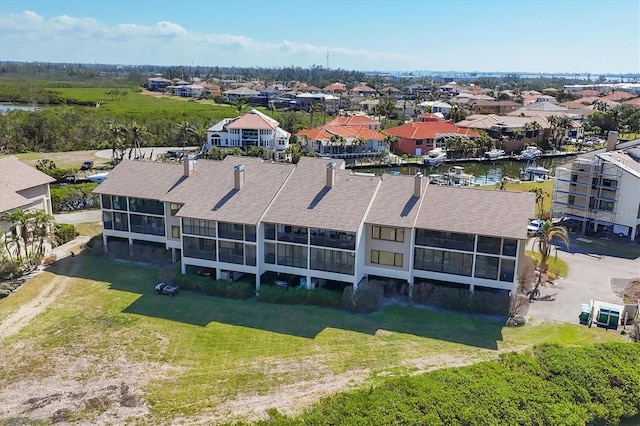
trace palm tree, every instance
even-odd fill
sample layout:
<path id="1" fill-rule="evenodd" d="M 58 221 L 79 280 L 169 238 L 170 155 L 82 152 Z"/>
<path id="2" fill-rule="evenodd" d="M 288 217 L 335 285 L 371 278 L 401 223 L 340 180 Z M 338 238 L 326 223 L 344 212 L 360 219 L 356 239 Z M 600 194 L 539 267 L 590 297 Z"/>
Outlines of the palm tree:
<path id="1" fill-rule="evenodd" d="M 141 147 L 146 137 L 151 136 L 146 127 L 138 124 L 137 122 L 134 122 L 129 125 L 129 131 L 131 135 L 133 143 L 133 148 L 136 160 L 142 158 Z"/>
<path id="2" fill-rule="evenodd" d="M 341 135 L 337 134 L 333 134 L 329 140 L 331 145 L 336 146 L 338 146 L 342 148 L 342 152 L 344 152 L 344 149 L 346 145 L 346 139 Z"/>
<path id="3" fill-rule="evenodd" d="M 236 108 L 238 115 L 238 116 L 242 115 L 243 110 L 246 108 L 247 104 L 244 98 L 239 98 L 234 104 L 234 105 Z"/>
<path id="4" fill-rule="evenodd" d="M 506 185 L 508 181 L 508 178 L 503 176 L 499 181 L 497 181 L 495 185 L 497 190 L 506 190 Z"/>
<path id="5" fill-rule="evenodd" d="M 29 228 L 29 224 L 32 215 L 31 212 L 25 211 L 21 209 L 17 209 L 11 212 L 7 212 L 2 215 L 2 221 L 10 223 L 12 231 L 11 230 L 12 237 L 10 243 L 16 246 L 16 258 L 20 263 L 23 259 L 22 254 L 22 248 L 24 248 L 24 259 L 28 258 L 28 244 L 30 232 Z"/>
<path id="6" fill-rule="evenodd" d="M 538 277 L 534 289 L 530 292 L 528 294 L 531 301 L 535 299 L 539 294 L 538 288 L 542 282 L 543 276 L 547 273 L 548 263 L 547 263 L 550 257 L 551 250 L 555 245 L 552 241 L 554 237 L 558 237 L 564 242 L 566 247 L 569 248 L 569 236 L 567 228 L 562 226 L 554 226 L 549 219 L 542 224 L 542 231 L 536 237 L 536 241 L 534 241 L 534 247 L 540 254 L 540 261 L 538 265 Z M 556 248 L 556 257 L 557 255 L 557 246 Z"/>
<path id="7" fill-rule="evenodd" d="M 48 242 L 52 244 L 55 242 L 52 238 L 51 228 L 54 221 L 54 217 L 42 211 L 36 211 L 32 213 L 33 225 L 33 234 L 37 239 L 38 244 L 37 251 L 37 255 L 43 256 L 45 251 L 45 243 Z"/>
<path id="8" fill-rule="evenodd" d="M 527 191 L 530 192 L 535 193 L 535 200 L 537 207 L 537 216 L 540 217 L 543 215 L 544 202 L 544 198 L 549 196 L 550 194 L 543 189 L 543 188 L 536 186 Z"/>
<path id="9" fill-rule="evenodd" d="M 113 137 L 112 146 L 112 163 L 115 165 L 119 163 L 124 157 L 126 133 L 126 128 L 122 125 L 114 123 L 109 123 L 109 131 Z"/>
<path id="10" fill-rule="evenodd" d="M 365 140 L 362 136 L 358 136 L 352 140 L 352 145 L 355 149 L 356 147 L 358 151 L 362 151 L 362 147 L 367 144 L 366 138 Z"/>
<path id="11" fill-rule="evenodd" d="M 186 144 L 192 137 L 198 135 L 198 130 L 187 121 L 183 121 L 178 125 L 178 129 L 180 137 L 183 143 L 183 147 L 182 151 L 184 156 Z"/>
<path id="12" fill-rule="evenodd" d="M 383 132 L 382 133 L 384 136 L 383 143 L 387 146 L 387 150 L 390 152 L 400 143 L 400 139 L 397 136 Z"/>

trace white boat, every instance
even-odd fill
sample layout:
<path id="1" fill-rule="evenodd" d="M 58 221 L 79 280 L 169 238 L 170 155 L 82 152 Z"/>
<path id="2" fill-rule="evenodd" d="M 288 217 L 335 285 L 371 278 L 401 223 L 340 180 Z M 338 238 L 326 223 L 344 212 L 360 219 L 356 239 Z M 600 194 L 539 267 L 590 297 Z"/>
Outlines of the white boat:
<path id="1" fill-rule="evenodd" d="M 488 151 L 484 153 L 484 158 L 489 159 L 496 159 L 504 155 L 505 155 L 505 151 L 501 149 L 493 149 L 490 151 Z"/>
<path id="2" fill-rule="evenodd" d="M 542 155 L 542 151 L 537 147 L 534 145 L 530 145 L 532 146 L 526 146 L 524 150 L 520 153 L 520 158 L 524 160 L 534 160 L 538 158 Z"/>
<path id="3" fill-rule="evenodd" d="M 476 186 L 475 180 L 475 176 L 465 173 L 463 166 L 452 166 L 448 172 L 444 173 L 444 185 L 453 186 Z"/>
<path id="4" fill-rule="evenodd" d="M 100 173 L 92 175 L 86 177 L 87 180 L 100 184 L 101 183 L 107 178 L 108 172 L 102 172 L 104 173 Z"/>
<path id="5" fill-rule="evenodd" d="M 444 163 L 447 157 L 446 152 L 443 151 L 442 148 L 436 148 L 429 151 L 428 150 L 428 154 L 422 157 L 424 165 L 433 166 L 437 166 Z"/>
<path id="6" fill-rule="evenodd" d="M 524 170 L 521 170 L 522 179 L 526 181 L 531 181 L 540 182 L 544 180 L 544 179 L 548 179 L 551 172 L 552 171 L 541 166 L 536 165 L 535 161 L 533 161 L 528 163 Z"/>

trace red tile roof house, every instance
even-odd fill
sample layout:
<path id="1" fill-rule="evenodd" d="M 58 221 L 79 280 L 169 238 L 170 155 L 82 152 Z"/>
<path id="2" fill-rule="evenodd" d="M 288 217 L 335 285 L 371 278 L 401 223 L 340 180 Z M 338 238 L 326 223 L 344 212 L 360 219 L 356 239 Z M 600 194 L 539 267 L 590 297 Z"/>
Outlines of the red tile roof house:
<path id="1" fill-rule="evenodd" d="M 386 133 L 396 136 L 401 140 L 396 146 L 395 144 L 394 150 L 413 156 L 419 156 L 424 155 L 429 151 L 439 146 L 444 147 L 444 137 L 454 135 L 465 136 L 472 139 L 479 137 L 478 133 L 470 129 L 461 128 L 456 126 L 449 121 L 443 121 L 439 122 L 414 122 L 391 128 L 386 130 Z"/>
<path id="2" fill-rule="evenodd" d="M 228 156 L 222 161 L 188 159 L 182 164 L 123 160 L 94 192 L 100 195 L 103 223 L 103 245 L 120 238 L 133 245 L 139 242 L 153 243 L 171 251 L 181 263 L 182 274 L 202 268 L 214 269 L 216 278 L 235 280 L 242 275 L 255 279 L 256 291 L 263 285 L 275 285 L 272 275 L 264 272 L 291 274 L 310 290 L 330 283 L 357 286 L 369 276 L 406 281 L 409 285 L 427 279 L 436 285 L 456 283 L 471 291 L 490 289 L 509 293 L 513 291 L 521 268 L 527 239 L 526 224 L 534 214 L 535 194 L 506 191 L 491 191 L 430 185 L 423 176 L 361 176 L 344 169 L 344 161 L 303 157 L 297 165 L 265 162 L 257 158 Z"/>

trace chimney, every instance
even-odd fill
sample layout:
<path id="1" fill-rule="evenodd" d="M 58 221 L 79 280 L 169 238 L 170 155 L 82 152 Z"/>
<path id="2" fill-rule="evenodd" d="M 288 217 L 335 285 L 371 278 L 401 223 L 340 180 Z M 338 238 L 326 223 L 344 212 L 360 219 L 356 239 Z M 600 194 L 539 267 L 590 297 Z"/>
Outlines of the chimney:
<path id="1" fill-rule="evenodd" d="M 615 150 L 618 139 L 618 132 L 616 131 L 609 131 L 608 134 L 606 143 L 606 147 L 605 151 L 607 152 Z"/>
<path id="2" fill-rule="evenodd" d="M 326 166 L 327 169 L 326 174 L 326 182 L 325 187 L 330 188 L 335 184 L 335 175 L 336 163 L 334 162 L 328 162 Z"/>
<path id="3" fill-rule="evenodd" d="M 237 165 L 235 166 L 234 167 L 234 189 L 236 190 L 240 190 L 244 184 L 245 182 L 245 166 L 243 165 Z"/>
<path id="4" fill-rule="evenodd" d="M 185 155 L 183 161 L 183 175 L 186 177 L 190 176 L 190 175 L 194 170 L 194 168 L 195 160 L 191 159 L 189 155 Z"/>
<path id="5" fill-rule="evenodd" d="M 421 197 L 422 189 L 423 173 L 419 172 L 415 174 L 414 183 L 414 192 L 413 196 L 417 198 Z"/>

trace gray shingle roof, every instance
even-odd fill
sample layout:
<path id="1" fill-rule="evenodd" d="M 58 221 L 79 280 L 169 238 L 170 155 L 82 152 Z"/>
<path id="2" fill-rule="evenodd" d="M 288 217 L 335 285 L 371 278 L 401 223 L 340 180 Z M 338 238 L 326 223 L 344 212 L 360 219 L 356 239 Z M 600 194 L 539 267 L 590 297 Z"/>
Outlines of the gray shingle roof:
<path id="1" fill-rule="evenodd" d="M 535 215 L 535 194 L 527 192 L 502 191 L 428 185 L 422 205 L 416 221 L 415 227 L 436 230 L 464 233 L 471 233 L 490 236 L 519 239 L 527 239 L 526 226 L 529 219 Z"/>
<path id="2" fill-rule="evenodd" d="M 4 212 L 30 204 L 30 200 L 19 193 L 20 191 L 49 183 L 55 182 L 55 179 L 21 162 L 17 157 L 9 156 L 0 158 L 0 212 Z"/>
<path id="3" fill-rule="evenodd" d="M 184 203 L 178 214 L 178 216 L 256 225 L 263 214 L 295 166 L 288 164 L 263 162 L 260 158 L 227 156 L 222 162 L 218 161 L 200 160 L 196 162 L 193 174 L 181 182 L 161 199 L 165 201 Z M 235 165 L 244 165 L 245 180 L 240 190 L 236 191 L 234 187 L 234 169 Z"/>
<path id="4" fill-rule="evenodd" d="M 427 185 L 427 179 L 422 177 L 422 196 L 419 198 L 414 197 L 414 192 L 415 176 L 397 176 L 386 174 L 381 178 L 381 182 L 373 204 L 365 221 L 370 224 L 399 227 L 412 228 L 416 219 L 421 202 L 424 200 L 424 195 Z"/>
<path id="5" fill-rule="evenodd" d="M 183 165 L 179 164 L 124 160 L 108 173 L 108 177 L 93 191 L 100 194 L 108 194 L 121 196 L 145 198 L 159 200 L 167 194 L 174 184 L 179 181 L 183 173 Z"/>
<path id="6" fill-rule="evenodd" d="M 264 217 L 265 222 L 277 223 L 353 232 L 357 231 L 364 217 L 378 186 L 380 179 L 376 177 L 352 175 L 349 171 L 336 169 L 335 184 L 330 188 L 325 188 L 327 164 L 330 160 L 303 157 L 298 164 L 294 172 L 274 201 Z"/>

